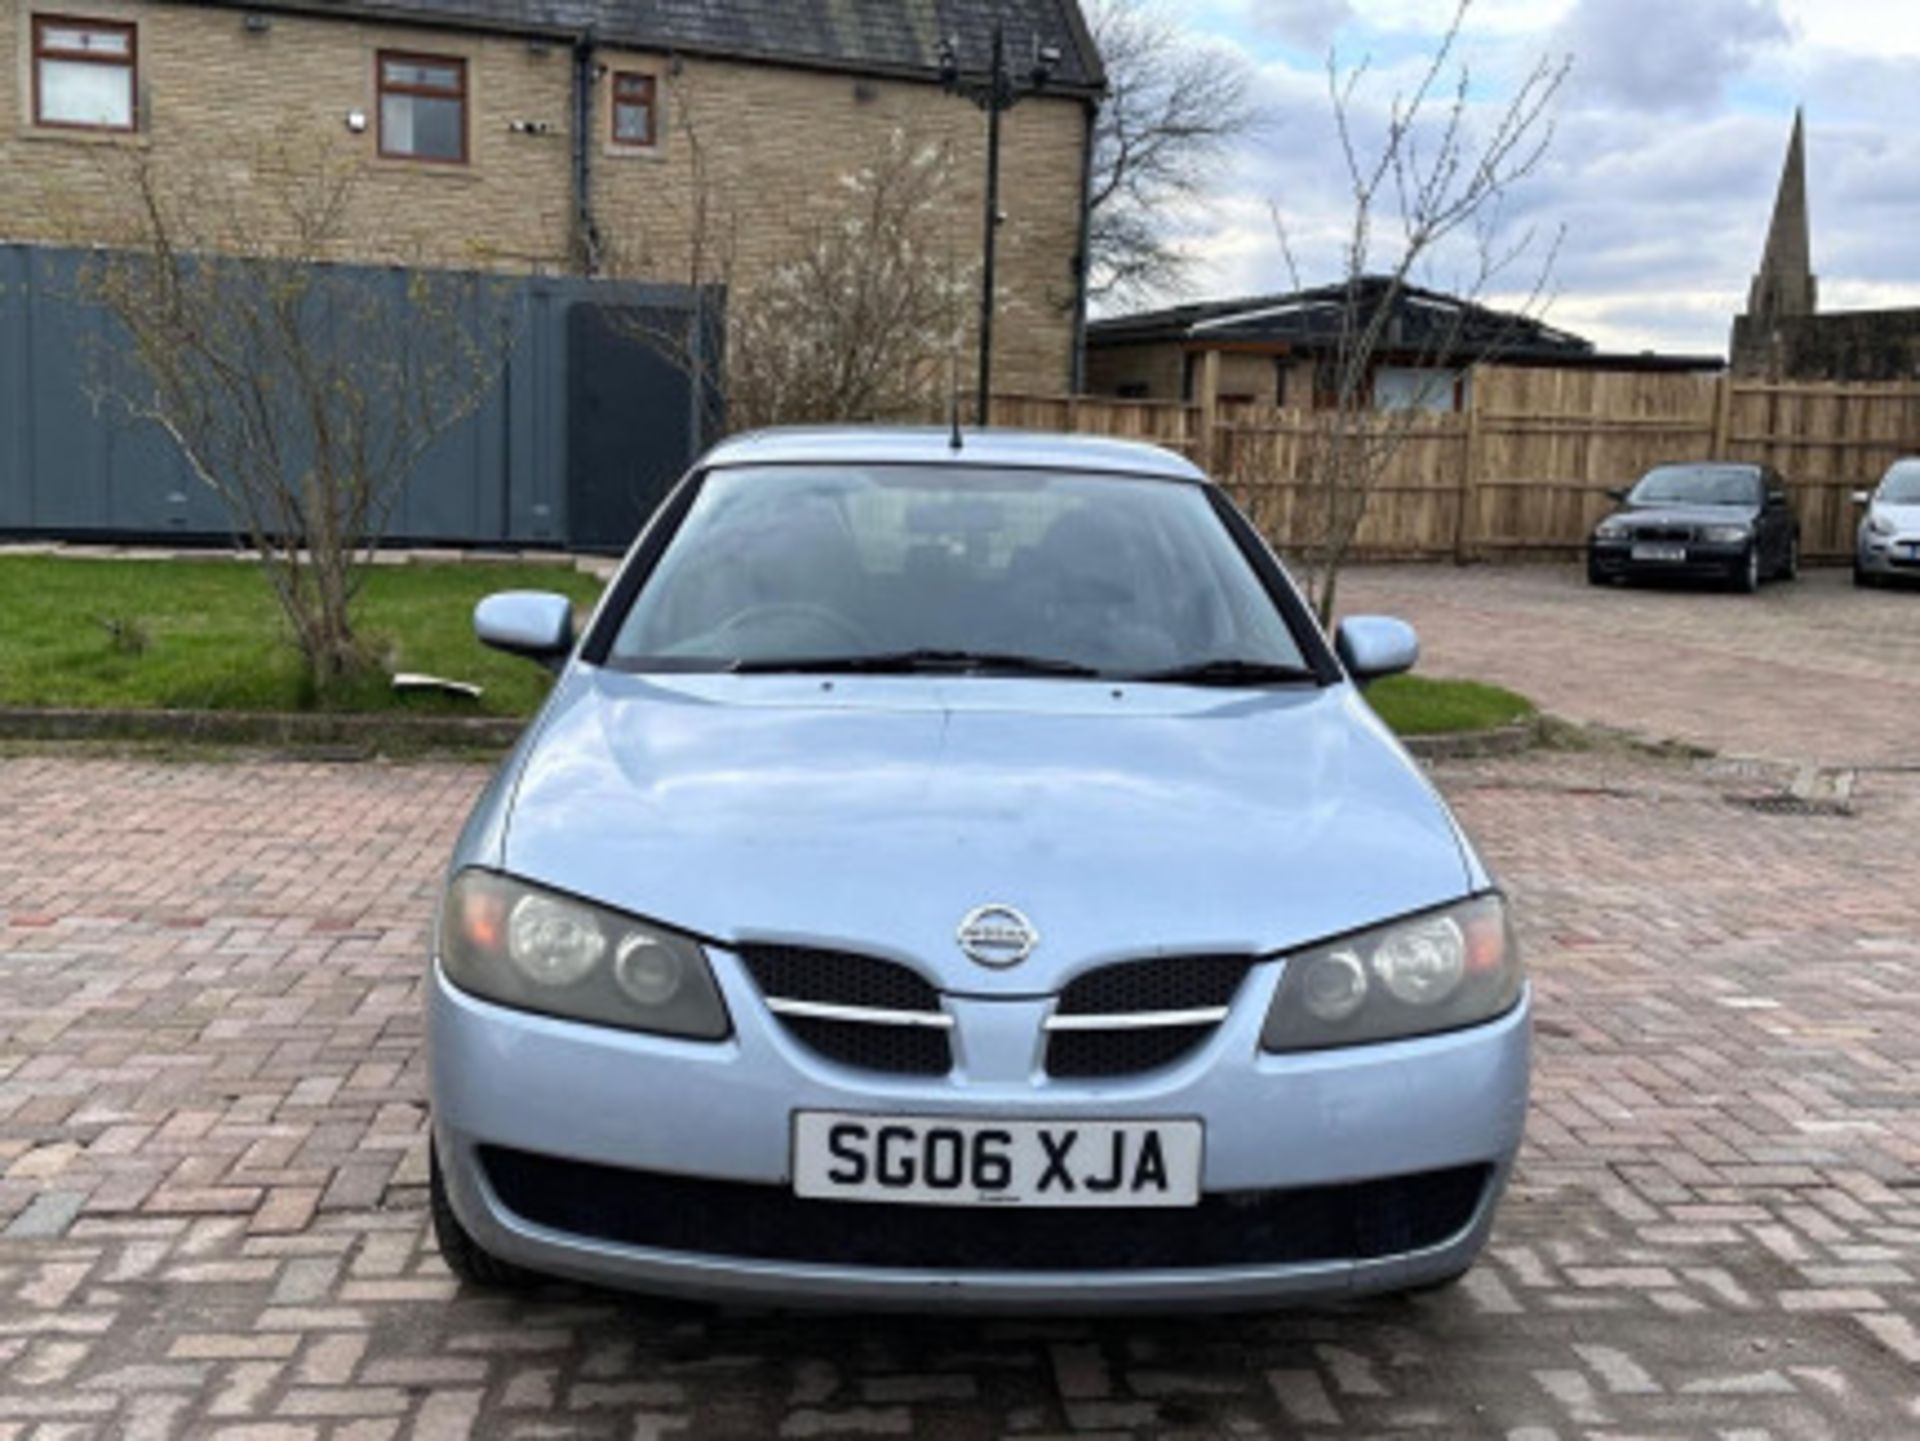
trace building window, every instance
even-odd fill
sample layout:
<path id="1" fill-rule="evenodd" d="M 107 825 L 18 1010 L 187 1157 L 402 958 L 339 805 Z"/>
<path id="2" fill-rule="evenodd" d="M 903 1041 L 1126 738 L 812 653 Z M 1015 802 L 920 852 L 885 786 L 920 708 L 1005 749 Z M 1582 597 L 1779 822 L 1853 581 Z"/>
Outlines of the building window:
<path id="1" fill-rule="evenodd" d="M 612 139 L 615 144 L 636 147 L 653 147 L 657 144 L 656 81 L 652 75 L 618 71 L 613 77 L 612 106 Z"/>
<path id="2" fill-rule="evenodd" d="M 449 163 L 467 162 L 467 62 L 458 58 L 381 51 L 378 58 L 379 153 L 383 156 Z"/>
<path id="3" fill-rule="evenodd" d="M 53 16 L 33 17 L 33 96 L 35 124 L 45 126 L 126 131 L 135 130 L 136 29 L 132 24 Z"/>

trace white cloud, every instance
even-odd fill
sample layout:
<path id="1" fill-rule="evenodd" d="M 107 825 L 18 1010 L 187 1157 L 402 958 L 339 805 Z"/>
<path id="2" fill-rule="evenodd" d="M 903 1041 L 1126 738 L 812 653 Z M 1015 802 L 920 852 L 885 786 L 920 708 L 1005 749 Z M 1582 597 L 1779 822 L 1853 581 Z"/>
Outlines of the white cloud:
<path id="1" fill-rule="evenodd" d="M 1660 111 L 1710 111 L 1722 101 L 1726 86 L 1769 48 L 1789 41 L 1791 32 L 1773 0 L 1578 0 L 1557 33 L 1557 44 L 1576 57 L 1573 86 L 1574 97 L 1616 102 L 1633 108 Z"/>
<path id="2" fill-rule="evenodd" d="M 1760 255 L 1795 103 L 1807 106 L 1814 257 L 1826 309 L 1920 303 L 1920 266 L 1910 237 L 1920 232 L 1920 127 L 1913 124 L 1915 57 L 1920 56 L 1920 0 L 1477 0 L 1458 57 L 1474 67 L 1476 101 L 1500 100 L 1537 57 L 1573 49 L 1576 79 L 1561 100 L 1554 148 L 1543 169 L 1509 199 L 1511 225 L 1566 229 L 1551 320 L 1613 349 L 1721 352 Z M 1189 20 L 1265 57 L 1256 82 L 1272 123 L 1223 173 L 1219 194 L 1180 217 L 1198 294 L 1231 294 L 1283 288 L 1289 283 L 1268 213 L 1279 205 L 1310 282 L 1333 275 L 1350 212 L 1320 67 L 1258 16 L 1286 2 L 1285 25 L 1312 21 L 1319 0 L 1190 0 Z M 1332 38 L 1342 56 L 1375 55 L 1370 106 L 1406 86 L 1451 16 L 1456 0 L 1344 0 L 1351 13 Z"/>

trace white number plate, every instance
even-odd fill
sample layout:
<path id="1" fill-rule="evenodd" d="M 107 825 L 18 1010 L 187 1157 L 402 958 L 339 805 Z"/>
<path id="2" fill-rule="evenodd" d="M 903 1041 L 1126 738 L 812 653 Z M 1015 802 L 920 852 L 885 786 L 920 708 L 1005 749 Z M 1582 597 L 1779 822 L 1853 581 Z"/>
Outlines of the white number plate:
<path id="1" fill-rule="evenodd" d="M 1631 558 L 1636 561 L 1663 562 L 1683 562 L 1686 558 L 1686 549 L 1684 545 L 1674 544 L 1634 544 L 1631 550 Z"/>
<path id="2" fill-rule="evenodd" d="M 998 1121 L 826 1112 L 796 1112 L 793 1119 L 793 1190 L 801 1197 L 933 1205 L 991 1205 L 1041 1207 L 1177 1207 L 1198 1204 L 1203 1143 L 1203 1125 L 1195 1120 L 1109 1121 Z"/>

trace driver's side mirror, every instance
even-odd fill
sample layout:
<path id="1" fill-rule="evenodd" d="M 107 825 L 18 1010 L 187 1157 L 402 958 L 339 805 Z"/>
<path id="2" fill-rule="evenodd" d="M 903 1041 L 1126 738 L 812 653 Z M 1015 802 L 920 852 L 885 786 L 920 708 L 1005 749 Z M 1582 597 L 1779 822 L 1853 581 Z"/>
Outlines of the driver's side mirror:
<path id="1" fill-rule="evenodd" d="M 1866 490 L 1857 490 L 1851 493 L 1851 502 L 1857 506 L 1865 506 L 1871 503 L 1872 493 Z"/>
<path id="2" fill-rule="evenodd" d="M 1626 503 L 1630 492 L 1628 488 L 1614 487 L 1605 489 L 1604 494 L 1610 499 L 1618 503 Z"/>
<path id="3" fill-rule="evenodd" d="M 1354 616 L 1341 621 L 1334 636 L 1336 653 L 1355 682 L 1363 685 L 1374 680 L 1411 670 L 1419 659 L 1419 643 L 1414 629 L 1402 620 L 1381 616 Z"/>
<path id="4" fill-rule="evenodd" d="M 478 641 L 493 648 L 529 659 L 557 670 L 573 647 L 573 604 L 567 597 L 552 592 L 510 591 L 493 594 L 480 601 L 474 610 L 474 629 Z"/>

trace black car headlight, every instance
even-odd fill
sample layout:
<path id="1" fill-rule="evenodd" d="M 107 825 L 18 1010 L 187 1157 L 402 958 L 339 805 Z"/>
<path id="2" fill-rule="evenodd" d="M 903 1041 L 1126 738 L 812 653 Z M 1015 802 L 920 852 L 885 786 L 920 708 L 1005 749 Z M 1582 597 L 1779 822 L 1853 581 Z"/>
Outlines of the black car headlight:
<path id="1" fill-rule="evenodd" d="M 708 1040 L 723 1039 L 730 1031 L 729 1018 L 701 946 L 691 938 L 593 904 L 486 870 L 460 871 L 446 890 L 439 929 L 439 957 L 447 978 L 458 988 L 505 1006 L 612 1027 Z"/>
<path id="2" fill-rule="evenodd" d="M 1261 1038 L 1264 1050 L 1279 1052 L 1312 1050 L 1399 1039 L 1456 1029 L 1495 1018 L 1516 1004 L 1524 981 L 1520 957 L 1501 897 L 1486 894 L 1341 938 L 1289 956 Z"/>
<path id="3" fill-rule="evenodd" d="M 1600 522 L 1595 528 L 1594 539 L 1605 541 L 1617 541 L 1629 539 L 1631 534 L 1631 526 L 1623 520 L 1608 519 Z"/>

